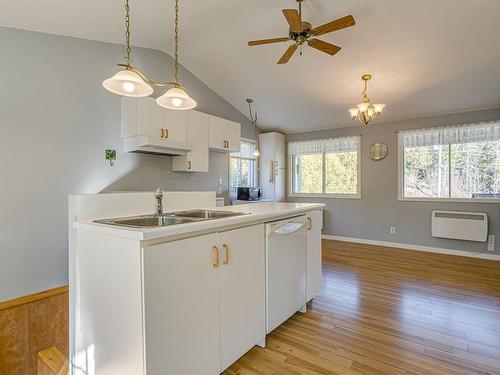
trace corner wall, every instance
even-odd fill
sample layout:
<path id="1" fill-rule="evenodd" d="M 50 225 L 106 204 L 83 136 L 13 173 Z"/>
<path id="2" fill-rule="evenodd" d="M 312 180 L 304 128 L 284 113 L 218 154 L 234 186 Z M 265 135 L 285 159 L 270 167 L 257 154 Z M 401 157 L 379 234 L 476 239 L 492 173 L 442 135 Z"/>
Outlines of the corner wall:
<path id="1" fill-rule="evenodd" d="M 500 119 L 500 109 L 489 110 L 429 117 L 402 121 L 382 123 L 376 121 L 365 127 L 357 126 L 337 129 L 288 135 L 287 142 L 301 140 L 356 135 L 362 135 L 361 166 L 362 200 L 286 197 L 289 202 L 319 202 L 326 203 L 323 234 L 329 235 L 399 243 L 466 251 L 479 251 L 486 246 L 482 243 L 435 238 L 431 236 L 431 210 L 471 211 L 488 213 L 489 222 L 489 234 L 494 234 L 496 238 L 496 247 L 494 253 L 483 251 L 488 254 L 500 254 L 500 203 L 472 203 L 418 202 L 398 201 L 398 148 L 397 132 L 401 130 L 496 120 Z M 378 140 L 388 145 L 388 156 L 380 161 L 372 161 L 368 156 L 368 148 Z M 396 234 L 390 235 L 389 226 L 396 226 Z"/>
<path id="2" fill-rule="evenodd" d="M 122 141 L 120 137 L 120 97 L 105 91 L 101 82 L 117 72 L 116 64 L 123 61 L 124 47 L 120 45 L 0 27 L 0 44 L 2 48 L 0 67 L 2 74 L 0 89 L 0 272 L 0 301 L 2 301 L 68 284 L 68 195 L 106 191 L 151 191 L 158 187 L 168 190 L 204 190 L 217 191 L 221 178 L 223 191 L 227 196 L 228 184 L 228 158 L 226 154 L 210 153 L 210 173 L 180 173 L 171 171 L 171 158 L 163 156 L 151 156 L 122 153 Z M 227 102 L 187 70 L 181 67 L 180 76 L 182 82 L 199 104 L 198 110 L 242 123 L 242 137 L 255 138 L 254 125 Z M 173 59 L 162 52 L 148 49 L 133 48 L 134 63 L 156 79 L 168 80 L 172 71 Z M 117 149 L 118 159 L 112 168 L 103 156 L 106 148 Z"/>

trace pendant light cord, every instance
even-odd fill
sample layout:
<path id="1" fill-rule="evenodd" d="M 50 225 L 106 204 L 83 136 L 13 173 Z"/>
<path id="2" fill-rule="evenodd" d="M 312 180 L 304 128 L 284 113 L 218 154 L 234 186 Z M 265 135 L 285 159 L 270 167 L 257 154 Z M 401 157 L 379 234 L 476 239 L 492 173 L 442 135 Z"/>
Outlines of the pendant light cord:
<path id="1" fill-rule="evenodd" d="M 174 65 L 174 75 L 175 81 L 179 87 L 178 67 L 179 53 L 179 0 L 175 0 L 175 30 L 174 28 L 175 36 L 175 47 L 174 56 L 175 60 Z"/>
<path id="2" fill-rule="evenodd" d="M 131 56 L 130 37 L 131 39 L 130 30 L 130 13 L 129 0 L 125 0 L 125 15 L 126 35 L 126 54 L 125 58 L 127 62 L 127 65 L 131 65 L 132 59 L 131 60 Z"/>
<path id="3" fill-rule="evenodd" d="M 364 80 L 364 85 L 365 87 L 363 93 L 363 101 L 367 103 L 369 102 L 369 99 L 367 95 L 367 80 Z"/>

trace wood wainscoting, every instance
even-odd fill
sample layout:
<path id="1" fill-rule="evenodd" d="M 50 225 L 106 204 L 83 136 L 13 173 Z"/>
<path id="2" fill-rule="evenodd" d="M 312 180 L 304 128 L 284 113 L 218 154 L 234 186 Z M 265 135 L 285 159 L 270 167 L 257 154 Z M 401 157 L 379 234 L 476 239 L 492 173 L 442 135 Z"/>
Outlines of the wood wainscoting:
<path id="1" fill-rule="evenodd" d="M 0 303 L 0 375 L 37 375 L 37 367 L 38 353 L 55 345 L 67 358 L 68 354 L 68 340 L 69 336 L 68 329 L 68 286 L 58 288 Z"/>

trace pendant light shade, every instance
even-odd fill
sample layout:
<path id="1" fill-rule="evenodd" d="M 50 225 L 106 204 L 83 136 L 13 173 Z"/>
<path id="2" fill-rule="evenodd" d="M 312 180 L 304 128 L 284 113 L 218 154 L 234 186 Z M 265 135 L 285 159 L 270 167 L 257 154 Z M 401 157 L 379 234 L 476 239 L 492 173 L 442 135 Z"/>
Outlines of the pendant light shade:
<path id="1" fill-rule="evenodd" d="M 168 109 L 177 110 L 187 110 L 195 108 L 197 106 L 197 102 L 189 96 L 183 88 L 175 87 L 170 89 L 163 95 L 156 99 L 157 104 Z"/>
<path id="2" fill-rule="evenodd" d="M 142 78 L 136 73 L 130 70 L 124 69 L 115 74 L 114 76 L 104 81 L 103 84 L 104 88 L 111 92 L 122 96 L 135 97 L 143 97 L 151 95 L 154 92 L 151 86 L 142 80 Z"/>

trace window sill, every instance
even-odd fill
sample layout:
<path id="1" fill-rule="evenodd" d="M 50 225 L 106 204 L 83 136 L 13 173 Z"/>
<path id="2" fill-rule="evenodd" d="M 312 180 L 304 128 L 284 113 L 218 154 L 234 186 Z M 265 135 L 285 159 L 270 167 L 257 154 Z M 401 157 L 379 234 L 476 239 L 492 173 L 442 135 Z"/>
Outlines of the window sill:
<path id="1" fill-rule="evenodd" d="M 361 195 L 355 194 L 343 194 L 345 195 L 339 194 L 307 194 L 295 193 L 293 194 L 289 194 L 288 197 L 293 198 L 312 198 L 333 199 L 350 199 L 359 200 L 361 199 Z"/>
<path id="2" fill-rule="evenodd" d="M 429 202 L 452 203 L 482 203 L 480 204 L 489 203 L 500 204 L 500 199 L 485 199 L 463 198 L 419 198 L 398 197 L 398 201 L 406 201 L 411 202 L 409 201 L 420 202 Z"/>

